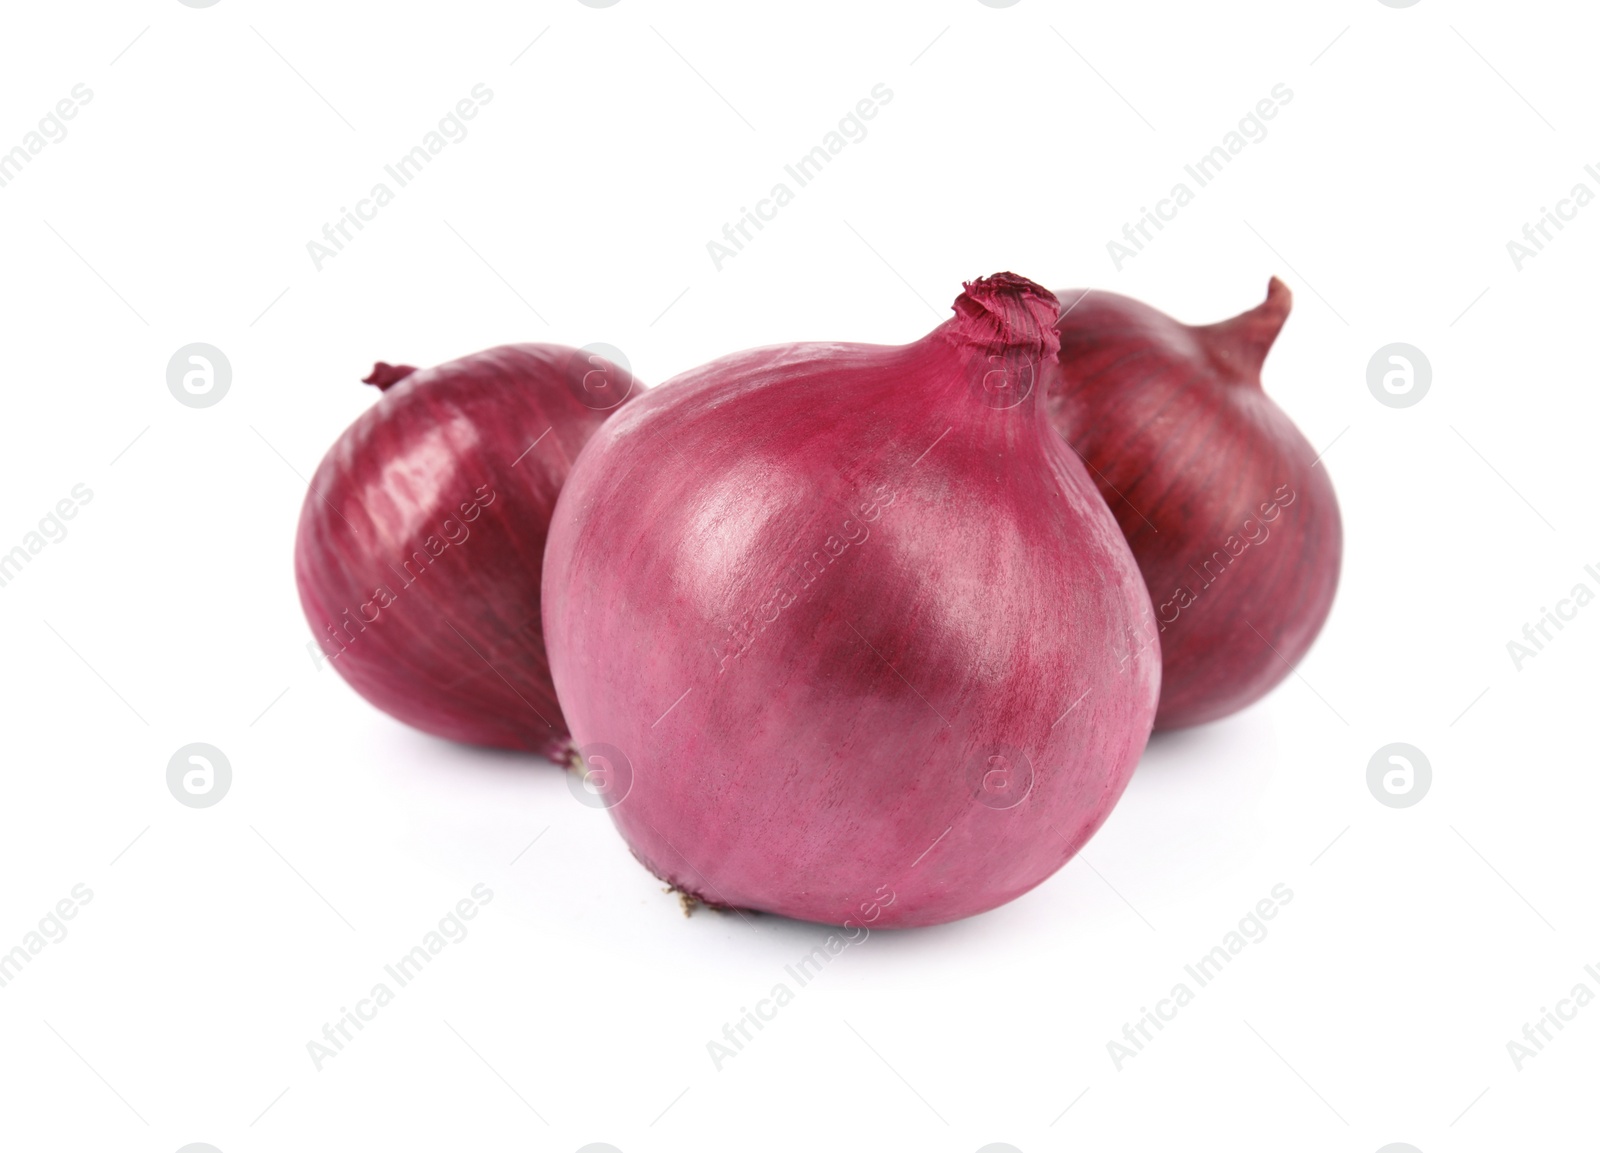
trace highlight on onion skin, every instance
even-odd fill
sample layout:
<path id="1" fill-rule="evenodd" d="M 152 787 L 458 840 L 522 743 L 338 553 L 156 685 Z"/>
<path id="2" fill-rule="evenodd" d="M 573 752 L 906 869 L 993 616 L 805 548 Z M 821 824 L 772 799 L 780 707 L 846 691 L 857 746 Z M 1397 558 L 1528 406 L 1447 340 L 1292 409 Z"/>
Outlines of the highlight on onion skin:
<path id="1" fill-rule="evenodd" d="M 556 509 L 545 558 L 545 625 L 553 675 L 587 771 L 603 776 L 611 815 L 639 861 L 685 895 L 714 906 L 754 909 L 861 930 L 940 923 L 989 910 L 1039 885 L 1079 850 L 1116 802 L 1147 740 L 1159 689 L 1159 662 L 1148 597 L 1125 541 L 1082 466 L 1046 421 L 1042 369 L 1055 353 L 1056 298 L 1032 282 L 1006 272 L 965 286 L 952 319 L 905 347 L 815 342 L 736 353 L 681 375 L 630 403 L 598 432 L 575 466 Z"/>
<path id="2" fill-rule="evenodd" d="M 1327 470 L 1305 438 L 1262 389 L 1260 367 L 1290 312 L 1291 291 L 1273 277 L 1264 303 L 1227 321 L 1191 328 L 1133 299 L 1094 290 L 1063 290 L 1059 363 L 1051 372 L 1049 411 L 1056 428 L 1084 461 L 1132 548 L 1154 604 L 1163 664 L 1158 731 L 1215 720 L 1248 706 L 1283 680 L 1311 646 L 1330 612 L 1343 554 L 1341 517 Z"/>
<path id="3" fill-rule="evenodd" d="M 565 764 L 572 747 L 548 671 L 540 610 L 542 557 L 550 516 L 574 458 L 606 418 L 637 386 L 626 370 L 576 349 L 543 343 L 502 346 L 424 370 L 379 363 L 368 378 L 384 395 L 343 433 L 321 462 L 303 505 L 296 541 L 295 570 L 301 602 L 314 636 L 331 664 L 365 699 L 408 725 L 445 738 L 476 745 L 537 752 Z"/>

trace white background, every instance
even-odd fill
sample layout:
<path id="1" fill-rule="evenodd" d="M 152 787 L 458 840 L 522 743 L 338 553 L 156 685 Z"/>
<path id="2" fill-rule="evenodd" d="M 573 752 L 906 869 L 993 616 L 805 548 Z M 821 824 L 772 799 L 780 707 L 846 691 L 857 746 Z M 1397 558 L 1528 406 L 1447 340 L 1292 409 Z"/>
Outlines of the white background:
<path id="1" fill-rule="evenodd" d="M 925 3 L 346 3 L 124 0 L 76 5 L 8 4 L 0 28 L 0 148 L 8 149 L 80 81 L 94 99 L 0 194 L 0 307 L 7 355 L 0 544 L 7 551 L 80 482 L 94 498 L 1 594 L 7 794 L 0 819 L 0 949 L 10 949 L 77 883 L 94 898 L 0 995 L 0 1146 L 33 1151 L 452 1149 L 622 1150 L 1191 1148 L 1332 1151 L 1576 1148 L 1593 1135 L 1600 1007 L 1588 1007 L 1518 1072 L 1505 1045 L 1600 963 L 1593 857 L 1595 668 L 1600 608 L 1590 607 L 1518 672 L 1505 645 L 1600 563 L 1594 512 L 1596 206 L 1517 271 L 1505 245 L 1600 162 L 1590 7 L 1485 3 L 1140 5 Z M 437 742 L 378 713 L 309 656 L 290 563 L 304 480 L 344 426 L 377 397 L 356 382 L 377 358 L 427 365 L 509 340 L 614 343 L 651 383 L 739 347 L 798 339 L 911 341 L 939 322 L 963 279 L 1000 270 L 1131 293 L 1195 323 L 1253 306 L 1277 273 L 1297 294 L 1265 384 L 1326 457 L 1346 518 L 1346 568 L 1330 623 L 1295 677 L 1240 716 L 1153 741 L 1119 808 L 1085 852 L 1033 894 L 988 915 L 935 929 L 876 934 L 835 961 L 719 1072 L 705 1047 L 826 934 L 819 926 L 704 914 L 688 919 L 550 765 Z M 470 929 L 319 1073 L 305 1047 L 480 882 L 495 894 Z M 319 272 L 305 246 L 480 82 L 495 98 L 415 183 Z M 717 271 L 705 245 L 881 82 L 893 102 L 744 252 Z M 1121 271 L 1105 246 L 1280 82 L 1294 97 L 1256 142 Z M 1256 943 L 1119 1072 L 1106 1047 L 1278 883 L 1295 895 Z M 164 783 L 172 752 L 200 740 L 227 753 L 234 784 L 215 808 L 184 808 Z M 224 350 L 234 383 L 215 408 L 186 408 L 167 391 L 167 359 L 195 340 Z M 1381 406 L 1365 383 L 1368 358 L 1394 340 L 1425 351 L 1434 384 L 1414 408 Z M 1395 740 L 1425 751 L 1434 783 L 1420 804 L 1390 809 L 1367 790 L 1368 758 Z"/>

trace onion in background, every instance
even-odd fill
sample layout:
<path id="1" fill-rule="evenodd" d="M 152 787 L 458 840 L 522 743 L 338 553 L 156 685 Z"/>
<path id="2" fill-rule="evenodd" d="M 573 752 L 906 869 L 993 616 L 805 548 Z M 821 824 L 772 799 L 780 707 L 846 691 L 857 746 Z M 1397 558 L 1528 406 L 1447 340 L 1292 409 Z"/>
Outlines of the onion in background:
<path id="1" fill-rule="evenodd" d="M 1222 323 L 1191 328 L 1131 298 L 1093 290 L 1061 291 L 1059 368 L 1051 373 L 1050 417 L 1060 433 L 1082 457 L 1136 556 L 1155 608 L 1163 665 L 1158 730 L 1183 727 L 1226 716 L 1257 700 L 1284 678 L 1313 643 L 1331 608 L 1340 570 L 1342 535 L 1339 507 L 1326 471 L 1299 430 L 1261 388 L 1260 367 L 1291 310 L 1290 289 L 1273 277 L 1263 304 Z"/>
<path id="2" fill-rule="evenodd" d="M 574 458 L 609 414 L 637 388 L 628 370 L 582 350 L 543 344 L 516 344 L 493 349 L 425 370 L 379 364 L 368 379 L 385 394 L 344 432 L 321 462 L 303 506 L 296 543 L 295 575 L 307 621 L 334 668 L 367 700 L 405 723 L 442 737 L 472 744 L 538 752 L 565 764 L 570 754 L 569 735 L 550 681 L 539 608 L 542 558 L 551 513 Z"/>

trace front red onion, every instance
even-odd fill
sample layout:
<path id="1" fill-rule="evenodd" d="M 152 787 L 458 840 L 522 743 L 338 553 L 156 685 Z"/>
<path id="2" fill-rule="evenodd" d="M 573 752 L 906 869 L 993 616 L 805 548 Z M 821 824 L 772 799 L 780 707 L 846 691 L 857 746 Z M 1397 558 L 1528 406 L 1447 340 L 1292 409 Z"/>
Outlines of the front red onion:
<path id="1" fill-rule="evenodd" d="M 502 346 L 423 371 L 380 363 L 367 379 L 385 394 L 343 433 L 319 466 L 304 503 L 296 542 L 296 576 L 304 612 L 323 651 L 351 686 L 379 708 L 424 731 L 471 744 L 539 752 L 565 763 L 570 753 L 568 734 L 549 676 L 540 615 L 540 575 L 548 521 L 573 459 L 603 421 L 636 387 L 627 370 L 577 349 L 541 344 Z"/>
<path id="2" fill-rule="evenodd" d="M 1288 416 L 1261 390 L 1260 367 L 1291 310 L 1290 289 L 1273 277 L 1264 303 L 1224 323 L 1189 327 L 1135 300 L 1095 290 L 1062 291 L 1060 368 L 1052 370 L 1049 415 L 1061 434 L 1082 455 L 1134 552 L 1155 606 L 1163 663 L 1161 702 L 1155 728 L 1172 729 L 1223 717 L 1255 701 L 1283 679 L 1309 648 L 1330 612 L 1341 564 L 1342 534 L 1338 505 L 1325 468 Z"/>
<path id="3" fill-rule="evenodd" d="M 1159 670 L 1149 600 L 1125 541 L 1084 470 L 1045 419 L 1042 369 L 1057 353 L 1055 297 L 1007 272 L 967 285 L 952 318 L 912 345 L 803 344 L 754 350 L 717 360 L 642 396 L 603 426 L 576 464 L 555 511 L 545 559 L 545 627 L 554 678 L 576 742 L 636 857 L 683 893 L 709 903 L 863 928 L 939 923 L 991 909 L 1039 884 L 1070 858 L 1107 817 L 1147 740 L 1158 694 Z"/>

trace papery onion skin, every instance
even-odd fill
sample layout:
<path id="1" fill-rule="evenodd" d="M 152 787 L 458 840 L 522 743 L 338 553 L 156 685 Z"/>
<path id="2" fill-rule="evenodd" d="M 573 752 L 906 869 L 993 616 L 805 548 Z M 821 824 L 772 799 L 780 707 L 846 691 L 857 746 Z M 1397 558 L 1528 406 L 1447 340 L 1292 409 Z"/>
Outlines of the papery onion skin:
<path id="1" fill-rule="evenodd" d="M 1136 300 L 1096 290 L 1061 291 L 1060 357 L 1049 387 L 1051 421 L 1084 460 L 1131 546 L 1150 591 L 1161 640 L 1164 673 L 1156 730 L 1182 728 L 1230 715 L 1260 698 L 1286 677 L 1312 644 L 1331 611 L 1343 555 L 1340 511 L 1325 465 L 1285 413 L 1263 392 L 1260 367 L 1290 312 L 1291 292 L 1275 277 L 1262 304 L 1228 321 L 1189 327 Z"/>
<path id="2" fill-rule="evenodd" d="M 574 468 L 553 519 L 545 566 L 545 621 L 555 682 L 587 766 L 604 771 L 613 818 L 640 862 L 684 893 L 710 904 L 866 929 L 934 924 L 978 913 L 1013 899 L 1055 873 L 1106 819 L 1147 740 L 1159 688 L 1159 663 L 1147 594 L 1125 542 L 1087 475 L 1044 417 L 1042 365 L 1055 354 L 1055 298 L 1024 278 L 1005 273 L 967 285 L 950 320 L 909 346 L 810 343 L 746 351 L 690 371 L 634 401 L 599 431 Z"/>
<path id="3" fill-rule="evenodd" d="M 572 747 L 548 672 L 540 609 L 542 556 L 551 513 L 571 465 L 586 442 L 637 384 L 625 369 L 563 345 L 520 344 L 498 347 L 425 370 L 379 363 L 367 379 L 385 393 L 342 434 L 319 466 L 304 502 L 296 542 L 295 571 L 301 602 L 314 636 L 334 668 L 369 702 L 409 725 L 448 739 L 482 746 L 538 752 L 565 763 Z"/>

